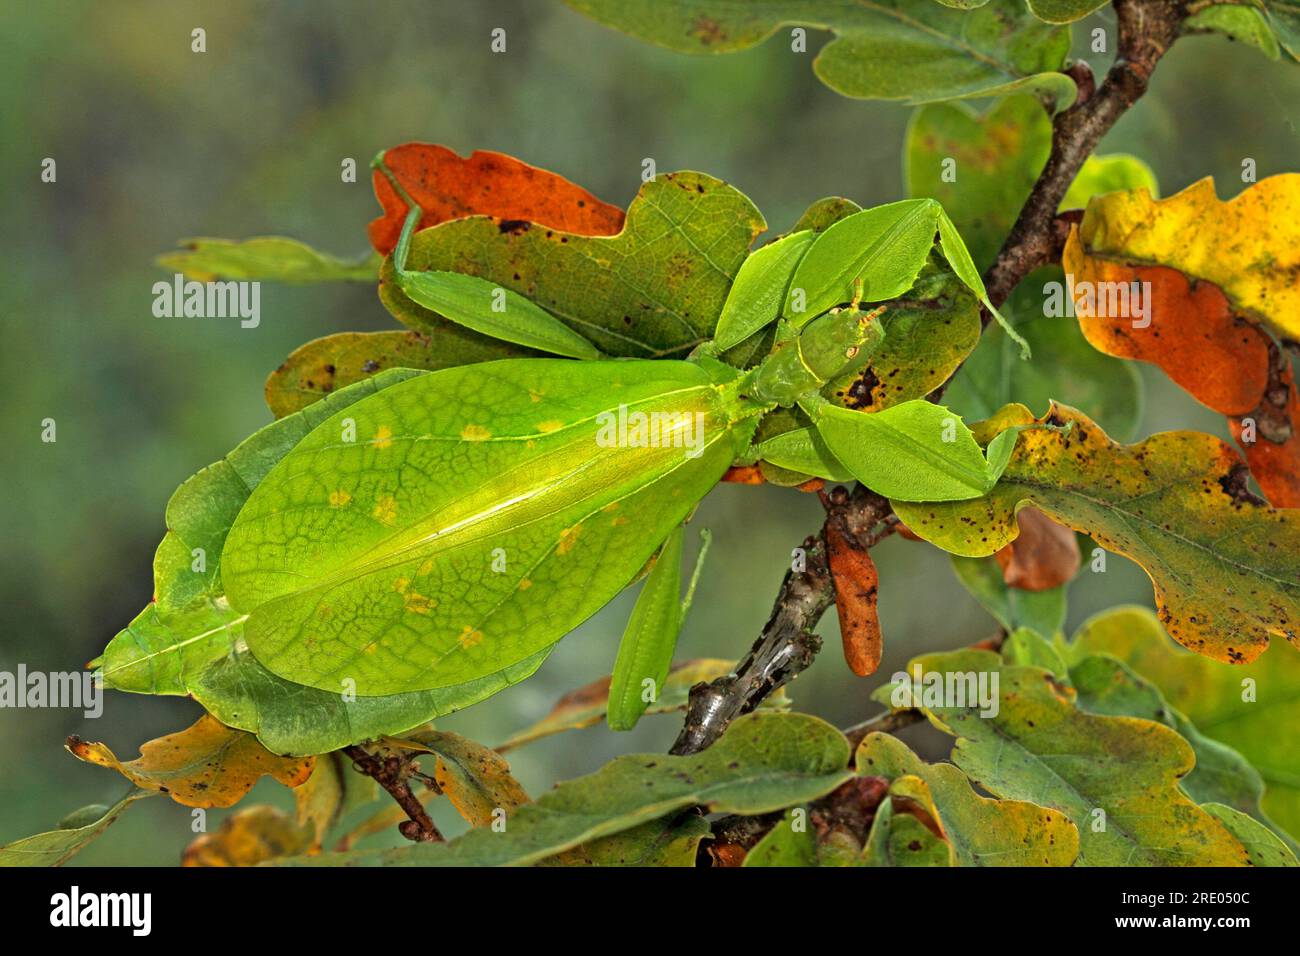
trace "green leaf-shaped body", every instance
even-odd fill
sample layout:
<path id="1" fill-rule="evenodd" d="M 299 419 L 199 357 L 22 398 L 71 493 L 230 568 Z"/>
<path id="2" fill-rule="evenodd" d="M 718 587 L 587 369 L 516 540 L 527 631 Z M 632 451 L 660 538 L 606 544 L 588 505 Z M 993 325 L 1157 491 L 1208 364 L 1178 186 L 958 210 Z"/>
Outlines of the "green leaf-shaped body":
<path id="1" fill-rule="evenodd" d="M 447 686 L 493 673 L 552 644 L 618 593 L 719 478 L 750 439 L 753 411 L 696 364 L 672 361 L 580 362 L 520 359 L 449 369 L 394 386 L 325 421 L 278 464 L 250 497 L 228 535 L 221 568 L 231 607 L 246 616 L 247 645 L 263 666 L 287 679 L 334 692 L 352 688 L 363 697 Z"/>

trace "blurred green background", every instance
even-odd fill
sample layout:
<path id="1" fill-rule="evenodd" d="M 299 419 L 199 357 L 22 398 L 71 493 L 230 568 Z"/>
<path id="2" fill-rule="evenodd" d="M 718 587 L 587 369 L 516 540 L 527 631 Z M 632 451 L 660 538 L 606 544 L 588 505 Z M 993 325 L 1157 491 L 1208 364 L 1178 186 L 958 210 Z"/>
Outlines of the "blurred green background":
<path id="1" fill-rule="evenodd" d="M 151 313 L 154 258 L 181 237 L 286 234 L 340 255 L 366 252 L 365 225 L 377 210 L 366 176 L 341 184 L 340 163 L 410 139 L 441 142 L 460 152 L 495 148 L 566 175 L 610 202 L 625 206 L 638 188 L 641 160 L 653 156 L 660 171 L 692 167 L 726 179 L 754 198 L 775 231 L 787 229 L 810 201 L 838 193 L 868 206 L 902 197 L 900 152 L 908 108 L 843 99 L 817 83 L 804 56 L 779 38 L 746 53 L 709 58 L 677 56 L 604 29 L 551 0 L 471 0 L 97 3 L 47 0 L 0 10 L 0 176 L 4 196 L 1 366 L 5 495 L 0 503 L 0 669 L 70 670 L 90 659 L 151 597 L 150 559 L 163 531 L 163 505 L 177 484 L 271 418 L 261 399 L 263 379 L 297 344 L 334 331 L 394 328 L 369 285 L 263 286 L 261 327 L 242 331 L 235 320 L 157 319 Z M 1241 160 L 1253 156 L 1261 177 L 1294 168 L 1300 115 L 1300 71 L 1218 37 L 1182 40 L 1159 68 L 1153 90 L 1107 137 L 1102 151 L 1132 151 L 1155 167 L 1164 194 L 1213 174 L 1224 197 L 1238 192 Z M 98 722 L 69 711 L 0 710 L 0 843 L 50 827 L 68 810 L 117 796 L 125 787 L 115 774 L 79 763 L 61 749 L 69 732 L 106 741 L 126 758 L 146 739 L 187 726 L 201 711 L 193 701 L 110 694 Z M 681 656 L 739 657 L 764 624 L 792 547 L 817 526 L 821 507 L 811 495 L 725 485 L 709 497 L 696 520 L 714 530 L 715 548 L 680 647 Z M 841 661 L 833 613 L 823 623 L 827 653 L 789 689 L 798 706 L 845 726 L 877 711 L 867 694 L 915 652 L 982 639 L 995 624 L 958 586 L 941 553 L 893 538 L 878 550 L 887 656 L 877 678 L 856 681 Z M 563 643 L 536 678 L 441 724 L 491 744 L 542 715 L 563 692 L 608 672 L 631 601 L 626 594 Z M 621 737 L 601 727 L 555 737 L 511 756 L 517 775 L 533 794 L 629 750 L 665 750 L 677 731 L 678 716 L 660 716 Z M 134 806 L 79 862 L 172 865 L 191 836 L 189 811 L 164 799 Z M 1114 556 L 1105 575 L 1084 572 L 1071 588 L 1070 628 L 1100 608 L 1152 598 L 1146 577 Z M 1144 369 L 1149 389 L 1142 432 L 1194 426 L 1224 435 L 1223 422 Z M 489 31 L 507 29 L 508 52 L 490 53 Z M 190 52 L 190 30 L 207 29 L 207 53 Z M 40 442 L 40 422 L 57 419 L 58 443 Z M 264 783 L 255 795 L 288 805 L 286 792 Z M 45 157 L 57 160 L 57 184 L 38 179 Z M 451 832 L 460 828 L 440 807 L 436 819 Z"/>

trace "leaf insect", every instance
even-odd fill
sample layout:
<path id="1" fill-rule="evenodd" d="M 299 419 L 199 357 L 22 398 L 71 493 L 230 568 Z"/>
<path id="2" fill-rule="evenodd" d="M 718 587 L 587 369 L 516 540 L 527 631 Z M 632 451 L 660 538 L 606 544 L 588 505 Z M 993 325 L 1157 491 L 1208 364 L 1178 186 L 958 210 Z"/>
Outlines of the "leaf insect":
<path id="1" fill-rule="evenodd" d="M 630 727 L 642 713 L 641 681 L 661 686 L 684 611 L 678 602 L 681 526 L 731 465 L 765 456 L 777 464 L 844 481 L 851 477 L 901 500 L 957 500 L 987 493 L 1006 463 L 1015 435 L 999 436 L 985 452 L 955 414 L 925 402 L 909 402 L 873 415 L 834 406 L 819 394 L 830 380 L 864 363 L 885 338 L 876 302 L 909 287 L 938 234 L 950 261 L 961 238 L 942 228 L 938 204 L 917 200 L 856 214 L 820 234 L 798 233 L 756 252 L 741 266 L 717 327 L 717 336 L 683 360 L 607 360 L 578 332 L 516 292 L 501 292 L 486 280 L 455 273 L 408 271 L 408 256 L 421 211 L 393 181 L 410 208 L 392 260 L 405 294 L 455 323 L 560 357 L 501 360 L 419 374 L 369 395 L 317 424 L 272 467 L 239 509 L 221 548 L 220 571 L 230 615 L 241 622 L 247 649 L 262 666 L 283 680 L 332 692 L 346 679 L 362 699 L 466 685 L 543 653 L 627 586 L 656 552 L 663 554 L 642 595 L 661 609 L 637 606 L 615 669 L 622 684 L 611 696 L 611 724 Z M 811 423 L 803 433 L 753 445 L 759 419 L 774 409 L 798 407 Z M 722 360 L 727 347 L 774 326 L 772 352 L 749 369 Z M 816 314 L 786 314 L 791 282 L 806 282 Z M 354 422 L 356 441 L 338 441 L 342 415 Z M 491 557 L 502 549 L 511 556 L 504 569 Z"/>

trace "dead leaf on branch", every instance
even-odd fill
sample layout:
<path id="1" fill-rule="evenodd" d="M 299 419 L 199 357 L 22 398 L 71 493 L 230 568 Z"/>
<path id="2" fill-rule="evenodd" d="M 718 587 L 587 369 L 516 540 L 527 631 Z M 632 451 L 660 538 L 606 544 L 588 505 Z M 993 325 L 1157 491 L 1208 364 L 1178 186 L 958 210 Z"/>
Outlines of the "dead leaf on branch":
<path id="1" fill-rule="evenodd" d="M 294 855 L 308 851 L 313 845 L 310 829 L 301 826 L 277 808 L 266 805 L 257 805 L 237 812 L 226 819 L 214 833 L 200 835 L 186 847 L 182 854 L 181 863 L 182 867 L 234 867 L 253 866 L 268 860 Z"/>
<path id="2" fill-rule="evenodd" d="M 492 825 L 496 813 L 511 814 L 516 808 L 530 802 L 529 796 L 511 774 L 509 763 L 497 752 L 458 734 L 428 729 L 400 738 L 387 738 L 386 743 L 391 746 L 428 753 L 436 758 L 433 776 L 441 792 L 446 795 L 463 818 L 474 827 Z"/>
<path id="3" fill-rule="evenodd" d="M 1300 172 L 1267 177 L 1226 202 L 1218 200 L 1212 179 L 1208 177 L 1164 200 L 1154 200 L 1146 189 L 1112 193 L 1091 199 L 1080 228 L 1080 237 L 1090 254 L 1133 264 L 1167 265 L 1197 280 L 1211 282 L 1220 288 L 1238 311 L 1282 339 L 1300 340 L 1300 210 Z"/>
<path id="4" fill-rule="evenodd" d="M 1053 521 L 1036 508 L 1026 506 L 1017 513 L 1018 536 L 995 554 L 1007 586 L 1028 591 L 1046 591 L 1069 582 L 1079 570 L 1081 558 L 1074 532 Z"/>
<path id="5" fill-rule="evenodd" d="M 1258 483 L 1273 505 L 1300 507 L 1300 437 L 1295 436 L 1299 401 L 1289 368 L 1270 334 L 1286 341 L 1300 337 L 1300 293 L 1295 279 L 1300 270 L 1300 173 L 1267 178 L 1226 203 L 1218 200 L 1208 178 L 1165 200 L 1154 200 L 1145 189 L 1114 193 L 1092 199 L 1080 227 L 1071 231 L 1062 262 L 1074 281 L 1077 300 L 1093 289 L 1148 289 L 1144 323 L 1127 314 L 1097 315 L 1111 310 L 1079 306 L 1079 324 L 1090 343 L 1107 354 L 1154 363 L 1197 400 L 1226 416 Z"/>
<path id="6" fill-rule="evenodd" d="M 506 221 L 530 222 L 571 233 L 595 236 L 613 236 L 623 228 L 624 210 L 606 203 L 560 175 L 530 165 L 508 155 L 490 151 L 474 151 L 467 159 L 440 145 L 414 142 L 392 147 L 383 153 L 383 163 L 423 211 L 418 229 L 424 229 L 449 220 L 475 215 L 487 215 Z M 372 174 L 375 193 L 385 213 L 370 223 L 369 232 L 373 248 L 386 255 L 395 247 L 408 208 L 383 173 L 375 169 Z"/>
<path id="7" fill-rule="evenodd" d="M 295 758 L 275 755 L 262 746 L 254 735 L 226 727 L 206 713 L 190 728 L 141 744 L 139 758 L 124 763 L 103 743 L 86 741 L 74 735 L 68 738 L 66 747 L 75 756 L 84 761 L 116 770 L 140 787 L 165 793 L 181 805 L 207 808 L 232 806 L 245 796 L 263 775 L 269 775 L 289 787 L 297 787 L 309 779 L 315 763 L 315 757 Z"/>

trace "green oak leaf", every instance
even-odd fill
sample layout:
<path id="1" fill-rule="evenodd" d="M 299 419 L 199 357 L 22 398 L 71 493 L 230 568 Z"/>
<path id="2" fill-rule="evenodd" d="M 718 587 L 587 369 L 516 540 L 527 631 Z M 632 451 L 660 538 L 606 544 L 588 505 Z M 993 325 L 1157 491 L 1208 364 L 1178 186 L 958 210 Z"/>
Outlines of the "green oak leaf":
<path id="1" fill-rule="evenodd" d="M 222 573 L 230 606 L 246 618 L 244 636 L 256 660 L 284 679 L 334 692 L 351 685 L 363 697 L 446 687 L 489 676 L 548 647 L 619 593 L 746 447 L 756 419 L 732 422 L 737 410 L 698 364 L 667 361 L 576 362 L 552 359 L 520 359 L 436 371 L 382 391 L 324 422 L 281 460 L 240 510 L 222 552 Z M 619 438 L 614 421 L 620 407 L 649 415 L 666 415 L 695 435 L 694 445 L 646 447 Z M 356 441 L 340 440 L 354 427 Z"/>
<path id="2" fill-rule="evenodd" d="M 535 865 L 541 867 L 583 867 L 588 866 L 613 867 L 695 867 L 700 844 L 712 832 L 706 818 L 689 811 L 680 814 L 669 814 L 663 818 L 585 843 L 559 854 L 539 860 Z"/>
<path id="3" fill-rule="evenodd" d="M 156 261 L 159 266 L 197 281 L 232 280 L 265 280 L 299 283 L 341 280 L 371 282 L 378 278 L 381 256 L 370 254 L 358 260 L 345 260 L 316 250 L 297 240 L 281 237 L 260 237 L 239 241 L 211 238 L 181 239 L 182 250 L 161 254 Z"/>
<path id="4" fill-rule="evenodd" d="M 787 235 L 806 230 L 810 230 L 815 233 L 823 232 L 837 221 L 862 210 L 860 206 L 852 200 L 844 197 L 832 196 L 815 201 L 808 207 Z"/>
<path id="5" fill-rule="evenodd" d="M 891 799 L 886 799 L 877 809 L 868 838 L 857 865 L 867 867 L 945 867 L 950 865 L 950 848 L 947 842 L 934 834 L 914 816 L 894 812 Z"/>
<path id="6" fill-rule="evenodd" d="M 818 865 L 816 835 L 808 824 L 807 807 L 796 807 L 791 809 L 746 853 L 742 867 L 811 867 Z M 800 821 L 801 829 L 795 829 L 796 818 Z"/>
<path id="7" fill-rule="evenodd" d="M 1118 191 L 1137 189 L 1146 189 L 1153 198 L 1159 195 L 1158 184 L 1153 170 L 1141 158 L 1128 154 L 1090 155 L 1071 184 L 1059 207 L 1063 210 L 1085 208 L 1092 197 Z"/>
<path id="8" fill-rule="evenodd" d="M 1021 362 L 1017 347 L 1000 328 L 989 327 L 944 394 L 945 401 L 964 418 L 973 422 L 991 417 L 1008 404 L 1017 403 L 1041 412 L 1054 400 L 1079 408 L 1086 408 L 1107 433 L 1121 440 L 1131 439 L 1138 430 L 1144 402 L 1143 382 L 1133 364 L 1101 353 L 1086 341 L 1076 322 L 1043 314 L 1044 290 L 1049 282 L 1063 282 L 1063 274 L 1058 267 L 1037 270 L 1018 286 L 1004 310 L 1020 334 L 1031 344 L 1032 358 Z"/>
<path id="9" fill-rule="evenodd" d="M 1033 92 L 1063 110 L 1075 99 L 1075 85 L 1060 70 L 1069 51 L 1069 30 L 1042 23 L 1018 0 L 995 0 L 977 10 L 963 11 L 916 0 L 768 0 L 750 3 L 719 3 L 713 0 L 566 0 L 569 6 L 606 25 L 673 50 L 689 53 L 722 53 L 752 48 L 785 26 L 801 25 L 831 29 L 836 36 L 819 51 L 812 67 L 823 83 L 841 94 L 860 98 L 901 100 L 910 103 Z"/>
<path id="10" fill-rule="evenodd" d="M 1121 607 L 1095 615 L 1078 628 L 1070 648 L 1074 654 L 1110 654 L 1158 687 L 1171 706 L 1186 715 L 1201 733 L 1239 752 L 1263 777 L 1266 787 L 1262 805 L 1266 815 L 1294 836 L 1300 835 L 1300 757 L 1290 736 L 1276 730 L 1300 723 L 1300 655 L 1284 641 L 1275 641 L 1254 663 L 1230 666 L 1185 651 L 1169 640 L 1155 615 L 1147 608 Z"/>
<path id="11" fill-rule="evenodd" d="M 981 270 L 990 267 L 1048 157 L 1051 143 L 1051 120 L 1035 97 L 1015 96 L 1001 100 L 983 116 L 961 103 L 930 104 L 916 110 L 907 130 L 904 165 L 908 194 L 913 197 L 930 197 L 940 202 L 959 229 L 970 248 L 973 260 Z"/>
<path id="12" fill-rule="evenodd" d="M 1064 585 L 1042 591 L 1029 591 L 1007 586 L 1000 568 L 993 558 L 975 558 L 952 555 L 951 562 L 954 572 L 962 585 L 1009 633 L 1021 628 L 1028 628 L 1040 634 L 1054 635 L 1063 627 L 1066 614 L 1066 589 Z"/>
<path id="13" fill-rule="evenodd" d="M 593 774 L 559 784 L 536 801 L 515 811 L 504 833 L 481 827 L 446 843 L 298 858 L 287 862 L 302 865 L 409 865 L 413 866 L 528 865 L 597 839 L 619 833 L 679 810 L 701 805 L 714 812 L 754 815 L 775 811 L 822 796 L 851 778 L 848 742 L 836 728 L 809 715 L 759 713 L 739 717 L 716 743 L 700 754 L 680 757 L 657 754 L 631 754 L 618 757 Z"/>
<path id="14" fill-rule="evenodd" d="M 1159 690 L 1116 659 L 1107 655 L 1087 655 L 1076 662 L 1069 670 L 1071 685 L 1077 690 L 1079 707 L 1091 713 L 1107 715 L 1139 717 L 1160 722 L 1174 729 L 1189 743 L 1196 755 L 1196 766 L 1181 782 L 1182 789 L 1197 803 L 1221 803 L 1253 816 L 1263 824 L 1269 825 L 1259 805 L 1265 786 L 1260 775 L 1240 753 L 1205 736 L 1181 713 L 1167 704 Z"/>
<path id="15" fill-rule="evenodd" d="M 1262 5 L 1223 3 L 1225 4 L 1201 5 L 1180 24 L 1182 34 L 1218 33 L 1261 50 L 1269 59 L 1278 60 L 1282 56 L 1279 40 L 1288 23 L 1284 5 L 1278 4 L 1279 23 L 1284 28 L 1275 35 L 1274 27 Z M 1292 36 L 1293 44 L 1296 36 L 1293 32 Z"/>
<path id="16" fill-rule="evenodd" d="M 1020 800 L 999 800 L 978 795 L 964 773 L 951 763 L 926 764 L 902 742 L 889 734 L 871 733 L 862 740 L 854 756 L 858 774 L 884 777 L 898 784 L 911 777 L 913 787 L 891 788 L 891 794 L 903 793 L 932 808 L 951 850 L 953 866 L 1070 866 L 1079 852 L 1079 835 L 1075 825 L 1060 812 Z"/>
<path id="17" fill-rule="evenodd" d="M 1000 482 L 984 497 L 966 502 L 895 503 L 895 512 L 916 534 L 951 552 L 968 556 L 990 555 L 1017 536 L 1016 510 L 1027 503 L 1075 531 L 1090 534 L 1099 545 L 1137 561 L 1152 579 L 1161 618 L 1172 637 L 1197 652 L 1219 660 L 1245 662 L 1260 656 L 1272 636 L 1293 637 L 1300 610 L 1300 529 L 1295 512 L 1268 507 L 1236 491 L 1245 471 L 1235 453 L 1218 438 L 1195 432 L 1162 432 L 1131 446 L 1112 442 L 1098 425 L 1074 409 L 1053 403 L 1041 421 L 1060 430 L 1024 430 Z M 1004 429 L 1037 421 L 1027 409 L 1013 404 L 977 427 L 977 437 L 987 440 Z"/>
<path id="18" fill-rule="evenodd" d="M 999 651 L 1005 663 L 1016 665 L 1038 667 L 1049 672 L 1055 679 L 1067 685 L 1070 681 L 1069 669 L 1057 645 L 1043 637 L 1041 633 L 1028 627 L 1019 627 L 1007 635 Z"/>
<path id="19" fill-rule="evenodd" d="M 449 221 L 414 235 L 406 268 L 410 271 L 448 271 L 477 277 L 516 293 L 557 317 L 607 355 L 645 358 L 684 357 L 696 346 L 710 339 L 728 294 L 754 239 L 767 225 L 749 199 L 729 185 L 699 172 L 666 173 L 643 185 L 629 207 L 624 229 L 615 236 L 595 237 L 570 234 L 529 223 L 478 216 Z M 398 287 L 391 260 L 384 263 L 379 297 L 397 319 L 420 333 L 444 327 L 446 320 L 411 301 Z"/>
<path id="20" fill-rule="evenodd" d="M 1045 22 L 1057 24 L 1067 24 L 1081 19 L 1108 4 L 1109 0 L 1029 0 L 1028 5 L 1033 14 Z"/>
<path id="21" fill-rule="evenodd" d="M 1266 827 L 1251 817 L 1231 807 L 1222 804 L 1208 803 L 1203 805 L 1203 809 L 1218 819 L 1242 844 L 1248 852 L 1251 866 L 1296 867 L 1300 865 L 1293 850 Z"/>
<path id="22" fill-rule="evenodd" d="M 999 696 L 997 714 L 989 714 L 979 701 L 948 699 L 937 705 L 928 699 L 920 702 L 935 726 L 957 738 L 950 759 L 985 791 L 1002 798 L 1027 801 L 1063 812 L 1078 828 L 1080 865 L 1245 865 L 1247 852 L 1225 827 L 1190 800 L 1179 788 L 1178 781 L 1194 767 L 1192 748 L 1174 731 L 1160 723 L 1128 717 L 1093 716 L 1077 707 L 1069 690 L 1041 668 L 1006 665 L 992 651 L 966 650 L 923 656 L 908 664 L 923 675 L 933 672 L 945 683 L 948 675 L 997 675 Z"/>
<path id="23" fill-rule="evenodd" d="M 75 812 L 63 820 L 57 829 L 21 839 L 0 847 L 0 867 L 61 866 L 87 845 L 99 837 L 113 823 L 126 807 L 140 799 L 156 795 L 157 791 L 135 787 L 111 807 L 94 805 Z"/>
<path id="24" fill-rule="evenodd" d="M 404 368 L 428 371 L 507 358 L 536 356 L 534 351 L 474 333 L 460 325 L 446 322 L 424 334 L 412 331 L 342 332 L 313 340 L 297 348 L 268 378 L 264 389 L 267 405 L 277 418 L 294 413 L 340 389 L 391 368 Z"/>

